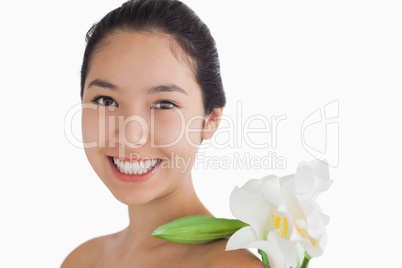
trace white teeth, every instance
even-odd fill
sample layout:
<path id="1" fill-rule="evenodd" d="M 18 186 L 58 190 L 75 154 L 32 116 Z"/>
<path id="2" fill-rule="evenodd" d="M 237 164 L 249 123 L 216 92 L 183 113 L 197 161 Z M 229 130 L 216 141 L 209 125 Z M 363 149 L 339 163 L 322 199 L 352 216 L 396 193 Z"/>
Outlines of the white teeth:
<path id="1" fill-rule="evenodd" d="M 124 166 L 124 161 L 120 161 L 119 165 L 118 165 L 120 172 L 124 173 L 122 172 L 124 172 L 124 168 L 125 164 Z"/>
<path id="2" fill-rule="evenodd" d="M 130 163 L 129 162 L 125 162 L 124 165 L 124 173 L 128 174 L 130 169 Z"/>
<path id="3" fill-rule="evenodd" d="M 135 175 L 138 174 L 138 167 L 139 169 L 138 164 L 137 162 L 133 162 L 132 165 L 133 174 Z"/>
<path id="4" fill-rule="evenodd" d="M 116 158 L 113 157 L 113 161 L 116 166 L 121 173 L 132 175 L 132 174 L 136 175 L 137 174 L 142 174 L 146 173 L 154 167 L 158 162 L 157 160 L 148 160 L 142 161 L 144 160 L 138 161 L 132 161 L 134 162 L 120 160 Z"/>
<path id="5" fill-rule="evenodd" d="M 129 163 L 128 172 L 129 175 L 132 175 L 133 170 L 132 169 L 132 163 Z"/>
<path id="6" fill-rule="evenodd" d="M 150 160 L 146 160 L 146 162 L 144 164 L 146 169 L 148 169 L 149 168 L 151 163 Z"/>

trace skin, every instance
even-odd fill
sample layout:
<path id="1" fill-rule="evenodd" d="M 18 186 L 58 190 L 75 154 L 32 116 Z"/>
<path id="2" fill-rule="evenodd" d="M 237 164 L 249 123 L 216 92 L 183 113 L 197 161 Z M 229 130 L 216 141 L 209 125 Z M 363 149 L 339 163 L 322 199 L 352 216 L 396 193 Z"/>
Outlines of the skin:
<path id="1" fill-rule="evenodd" d="M 167 35 L 158 33 L 118 32 L 108 38 L 94 56 L 87 76 L 82 103 L 89 108 L 82 111 L 82 130 L 84 143 L 97 142 L 97 146 L 85 149 L 88 160 L 97 174 L 117 199 L 128 206 L 130 223 L 127 228 L 117 233 L 93 239 L 84 243 L 73 251 L 62 264 L 62 268 L 75 267 L 211 267 L 264 267 L 257 257 L 246 250 L 225 251 L 226 239 L 219 240 L 211 243 L 195 245 L 183 245 L 155 238 L 150 235 L 157 227 L 178 218 L 191 215 L 212 215 L 202 204 L 195 193 L 191 176 L 191 171 L 201 139 L 210 139 L 219 125 L 222 108 L 216 108 L 206 118 L 204 114 L 201 89 L 195 80 L 193 72 L 185 62 L 182 52 L 172 44 L 172 39 Z M 149 180 L 142 182 L 123 182 L 114 177 L 108 161 L 108 156 L 130 157 L 131 154 L 140 157 L 163 158 L 160 166 Z M 175 85 L 184 90 L 184 94 L 177 91 L 148 94 L 148 89 L 163 85 Z M 93 100 L 100 94 L 108 97 L 95 101 Z M 90 84 L 96 80 L 106 82 L 98 85 Z M 135 115 L 137 120 L 121 121 Z M 166 105 L 166 100 L 178 106 Z M 174 161 L 177 155 L 181 161 Z"/>

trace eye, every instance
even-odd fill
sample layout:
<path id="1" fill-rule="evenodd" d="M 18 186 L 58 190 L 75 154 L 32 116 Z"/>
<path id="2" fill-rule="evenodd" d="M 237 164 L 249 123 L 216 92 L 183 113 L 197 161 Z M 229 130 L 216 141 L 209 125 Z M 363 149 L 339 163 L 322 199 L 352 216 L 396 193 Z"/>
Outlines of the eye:
<path id="1" fill-rule="evenodd" d="M 93 102 L 100 105 L 105 106 L 110 106 L 112 105 L 118 107 L 118 105 L 111 97 L 105 96 L 97 96 L 91 101 Z"/>
<path id="2" fill-rule="evenodd" d="M 161 101 L 160 101 L 152 106 L 151 108 L 162 109 L 171 109 L 175 107 L 179 107 L 177 105 L 169 101 L 165 100 Z"/>

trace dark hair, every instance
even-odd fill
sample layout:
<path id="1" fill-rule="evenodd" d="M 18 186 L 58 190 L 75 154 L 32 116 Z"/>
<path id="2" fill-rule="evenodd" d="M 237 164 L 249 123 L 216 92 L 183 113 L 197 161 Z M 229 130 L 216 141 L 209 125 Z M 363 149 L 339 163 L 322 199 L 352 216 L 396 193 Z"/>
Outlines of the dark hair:
<path id="1" fill-rule="evenodd" d="M 213 108 L 225 107 L 226 100 L 221 77 L 219 60 L 215 42 L 208 28 L 194 12 L 182 2 L 175 0 L 132 0 L 125 3 L 120 7 L 110 12 L 102 19 L 91 27 L 86 36 L 87 45 L 85 50 L 81 72 L 81 100 L 82 100 L 86 77 L 90 68 L 91 60 L 95 52 L 109 36 L 118 31 L 133 31 L 137 32 L 144 31 L 159 31 L 171 36 L 189 58 L 187 62 L 194 73 L 196 80 L 202 91 L 204 110 L 205 115 L 209 115 Z"/>

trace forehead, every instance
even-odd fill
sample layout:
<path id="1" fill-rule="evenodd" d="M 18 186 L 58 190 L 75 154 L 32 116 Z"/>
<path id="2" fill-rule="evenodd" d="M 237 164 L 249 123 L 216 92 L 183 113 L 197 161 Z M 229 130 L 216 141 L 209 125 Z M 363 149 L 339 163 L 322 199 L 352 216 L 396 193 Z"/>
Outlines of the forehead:
<path id="1" fill-rule="evenodd" d="M 144 32 L 116 32 L 109 36 L 101 45 L 92 58 L 90 67 L 86 81 L 85 88 L 93 79 L 104 79 L 118 83 L 119 87 L 148 87 L 157 84 L 175 83 L 191 91 L 196 88 L 200 89 L 194 78 L 194 74 L 184 59 L 184 53 L 175 43 L 169 35 L 156 33 Z"/>

